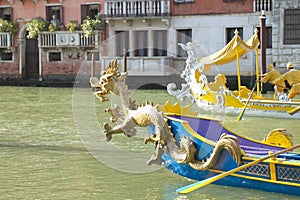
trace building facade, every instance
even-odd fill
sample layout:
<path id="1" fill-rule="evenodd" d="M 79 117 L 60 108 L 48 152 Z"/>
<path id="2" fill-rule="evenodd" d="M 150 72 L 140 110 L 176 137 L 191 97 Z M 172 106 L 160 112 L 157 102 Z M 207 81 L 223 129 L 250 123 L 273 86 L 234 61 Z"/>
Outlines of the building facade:
<path id="1" fill-rule="evenodd" d="M 178 76 L 184 69 L 187 53 L 177 43 L 185 44 L 192 41 L 196 52 L 196 56 L 206 56 L 212 54 L 221 49 L 229 42 L 234 35 L 235 30 L 237 29 L 241 37 L 246 40 L 254 34 L 255 29 L 260 27 L 260 17 L 262 10 L 266 10 L 267 24 L 268 28 L 271 27 L 272 5 L 272 1 L 248 0 L 169 0 L 154 1 L 152 0 L 147 1 L 143 0 L 138 1 L 126 0 L 122 1 L 110 0 L 104 1 L 104 16 L 107 27 L 107 32 L 111 39 L 106 41 L 108 46 L 106 57 L 101 61 L 105 63 L 113 57 L 121 56 L 125 50 L 128 56 L 127 60 L 128 64 L 127 68 L 129 76 L 150 76 L 164 77 L 174 75 Z M 255 52 L 248 54 L 241 59 L 241 75 L 250 77 L 255 75 Z M 237 72 L 236 63 L 231 63 L 221 67 L 213 67 L 206 75 L 213 76 L 219 73 L 223 73 L 227 76 L 231 76 L 236 77 Z M 266 54 L 270 54 L 269 48 Z M 269 63 L 271 60 L 268 56 Z"/>
<path id="2" fill-rule="evenodd" d="M 70 31 L 67 27 L 68 22 L 73 22 L 79 27 L 87 17 L 94 18 L 102 10 L 103 1 L 79 0 L 75 2 L 71 0 L 9 0 L 0 2 L 0 13 L 1 19 L 18 23 L 18 31 L 15 35 L 8 32 L 0 32 L 0 46 L 1 50 L 0 63 L 0 78 L 2 83 L 23 82 L 25 83 L 44 82 L 72 83 L 77 75 L 78 70 L 82 65 L 90 63 L 92 53 L 97 63 L 100 59 L 100 46 L 102 30 L 96 30 L 95 33 L 88 36 L 81 30 Z M 30 32 L 29 27 L 30 22 L 37 17 L 41 18 L 45 23 L 45 29 L 33 38 L 29 38 Z M 90 72 L 87 66 L 86 71 Z M 33 24 L 32 27 L 39 24 Z M 52 30 L 49 28 L 52 24 Z"/>
<path id="3" fill-rule="evenodd" d="M 209 55 L 223 48 L 234 35 L 236 29 L 245 42 L 260 26 L 260 16 L 263 10 L 266 16 L 266 64 L 273 63 L 284 71 L 285 62 L 290 61 L 300 65 L 299 50 L 300 35 L 298 29 L 300 19 L 299 0 L 102 0 L 77 0 L 75 5 L 74 0 L 8 0 L 0 2 L 0 18 L 8 20 L 17 20 L 20 28 L 19 32 L 13 36 L 6 33 L 1 33 L 1 45 L 0 78 L 5 80 L 12 79 L 36 79 L 40 81 L 63 80 L 73 81 L 80 67 L 86 68 L 82 71 L 89 75 L 92 55 L 94 55 L 96 68 L 94 72 L 99 74 L 108 61 L 117 57 L 121 66 L 121 70 L 126 70 L 129 76 L 137 79 L 166 84 L 173 78 L 179 79 L 178 75 L 184 70 L 186 53 L 177 43 L 193 42 L 198 57 Z M 40 16 L 51 23 L 53 15 L 64 26 L 70 21 L 77 21 L 80 25 L 87 16 L 93 17 L 100 12 L 103 24 L 101 29 L 87 39 L 82 31 L 71 32 L 67 31 L 48 31 L 40 33 L 36 39 L 28 39 L 27 23 L 34 18 Z M 255 73 L 255 52 L 251 52 L 241 58 L 241 75 L 247 77 L 253 77 Z M 214 67 L 206 74 L 213 76 L 219 73 L 223 73 L 227 76 L 236 76 L 236 63 L 231 63 L 220 67 Z M 127 54 L 127 62 L 126 69 L 123 60 L 123 54 Z"/>
<path id="4" fill-rule="evenodd" d="M 273 41 L 272 46 L 272 60 L 276 65 L 282 72 L 286 71 L 285 67 L 287 62 L 291 62 L 295 64 L 295 68 L 300 66 L 300 0 L 273 0 L 272 21 L 272 36 L 273 34 L 272 41 Z"/>

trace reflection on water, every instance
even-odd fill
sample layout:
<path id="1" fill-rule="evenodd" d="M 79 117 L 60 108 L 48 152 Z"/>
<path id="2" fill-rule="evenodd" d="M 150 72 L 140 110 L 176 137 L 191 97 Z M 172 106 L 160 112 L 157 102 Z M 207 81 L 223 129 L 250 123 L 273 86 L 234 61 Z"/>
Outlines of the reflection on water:
<path id="1" fill-rule="evenodd" d="M 0 138 L 0 150 L 0 199 L 139 199 L 178 199 L 242 199 L 295 199 L 296 197 L 242 189 L 211 185 L 187 195 L 179 195 L 174 191 L 178 188 L 191 183 L 186 179 L 173 174 L 163 168 L 153 172 L 141 173 L 137 174 L 121 172 L 106 166 L 92 156 L 83 144 L 76 130 L 74 123 L 72 104 L 72 88 L 41 88 L 19 87 L 0 87 L 1 96 L 0 107 Z M 298 135 L 300 126 L 297 120 L 286 120 L 255 118 L 246 118 L 238 123 L 233 123 L 235 118 L 227 116 L 224 122 L 228 128 L 260 140 L 273 128 L 285 128 L 294 135 L 295 141 L 300 142 Z M 130 138 L 116 137 L 116 145 L 126 142 L 124 148 L 143 152 L 152 151 L 151 145 L 144 145 L 141 138 L 145 136 L 147 129 L 139 129 L 139 135 L 136 139 Z M 164 91 L 149 91 L 135 91 L 133 98 L 142 101 L 146 99 L 163 103 L 171 97 Z M 99 121 L 108 121 L 108 116 L 102 114 L 100 103 L 97 100 L 96 105 Z M 145 159 L 140 166 L 148 167 Z M 102 154 L 110 154 L 103 151 Z M 130 160 L 124 161 L 130 164 Z M 138 149 L 139 145 L 143 148 Z M 99 130 L 99 138 L 101 133 Z"/>

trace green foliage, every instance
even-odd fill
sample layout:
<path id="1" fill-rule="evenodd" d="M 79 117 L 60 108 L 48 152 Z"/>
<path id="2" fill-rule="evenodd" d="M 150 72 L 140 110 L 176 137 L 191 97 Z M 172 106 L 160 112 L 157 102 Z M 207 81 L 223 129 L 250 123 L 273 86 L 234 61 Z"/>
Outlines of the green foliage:
<path id="1" fill-rule="evenodd" d="M 13 35 L 17 33 L 19 29 L 19 26 L 17 21 L 16 20 L 12 22 L 6 20 L 0 19 L 0 32 L 5 32 L 9 33 Z"/>
<path id="2" fill-rule="evenodd" d="M 95 19 L 93 21 L 93 25 L 95 30 L 101 30 L 103 27 L 102 21 L 100 13 L 98 13 L 95 17 Z"/>
<path id="3" fill-rule="evenodd" d="M 59 24 L 60 23 L 56 22 L 53 24 L 49 24 L 48 26 L 48 30 L 51 32 L 58 31 L 60 29 Z"/>
<path id="4" fill-rule="evenodd" d="M 39 18 L 32 19 L 29 23 L 28 21 L 28 25 L 26 29 L 29 33 L 27 37 L 28 38 L 36 38 L 37 35 L 41 32 L 46 30 L 46 23 L 42 17 L 37 17 Z"/>
<path id="5" fill-rule="evenodd" d="M 72 33 L 77 30 L 79 30 L 78 21 L 74 20 L 70 20 L 72 21 L 68 21 L 67 25 L 66 23 L 66 28 L 68 28 L 71 33 L 72 31 Z"/>
<path id="6" fill-rule="evenodd" d="M 81 23 L 81 28 L 83 31 L 85 36 L 87 37 L 91 35 L 94 35 L 95 34 L 95 30 L 101 30 L 103 26 L 102 25 L 102 21 L 100 15 L 101 14 L 99 14 L 95 16 L 95 19 L 91 19 L 90 17 L 86 17 L 86 19 L 84 19 L 82 25 Z"/>

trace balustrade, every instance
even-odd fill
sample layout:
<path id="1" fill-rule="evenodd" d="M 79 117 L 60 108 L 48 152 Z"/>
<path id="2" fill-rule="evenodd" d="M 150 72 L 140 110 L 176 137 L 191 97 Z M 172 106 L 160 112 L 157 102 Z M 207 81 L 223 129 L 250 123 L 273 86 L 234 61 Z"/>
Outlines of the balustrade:
<path id="1" fill-rule="evenodd" d="M 100 33 L 96 31 L 95 35 L 91 35 L 87 37 L 83 34 L 85 33 L 81 31 L 74 32 L 74 33 L 62 31 L 57 31 L 59 32 L 43 32 L 39 34 L 39 46 L 42 47 L 52 47 L 56 46 L 57 47 L 70 47 L 74 46 L 79 47 L 94 47 L 98 45 L 99 45 L 99 39 Z"/>
<path id="2" fill-rule="evenodd" d="M 126 0 L 122 1 L 118 0 L 107 0 L 109 1 L 105 1 L 104 14 L 106 18 L 113 17 L 122 17 L 124 18 L 131 17 L 156 16 L 169 16 L 170 14 L 170 0 Z"/>
<path id="3" fill-rule="evenodd" d="M 272 11 L 272 2 L 273 4 L 272 0 L 254 0 L 253 3 L 254 12 L 261 12 L 262 10 L 267 11 Z"/>

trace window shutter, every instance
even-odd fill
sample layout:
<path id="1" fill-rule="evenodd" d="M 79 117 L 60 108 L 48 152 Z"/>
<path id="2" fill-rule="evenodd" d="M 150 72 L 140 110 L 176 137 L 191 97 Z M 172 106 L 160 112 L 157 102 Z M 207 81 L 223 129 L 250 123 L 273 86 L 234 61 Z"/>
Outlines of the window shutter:
<path id="1" fill-rule="evenodd" d="M 81 23 L 82 23 L 84 19 L 85 19 L 88 14 L 88 5 L 83 5 L 85 4 L 81 5 Z"/>
<path id="2" fill-rule="evenodd" d="M 50 6 L 46 6 L 46 20 L 49 21 L 52 19 L 51 12 L 51 7 Z"/>
<path id="3" fill-rule="evenodd" d="M 63 23 L 64 21 L 63 15 L 64 17 L 63 12 L 63 7 L 61 4 L 60 9 L 60 20 L 59 18 L 60 23 Z"/>
<path id="4" fill-rule="evenodd" d="M 13 12 L 12 8 L 8 8 L 10 9 L 10 21 L 13 21 Z"/>

